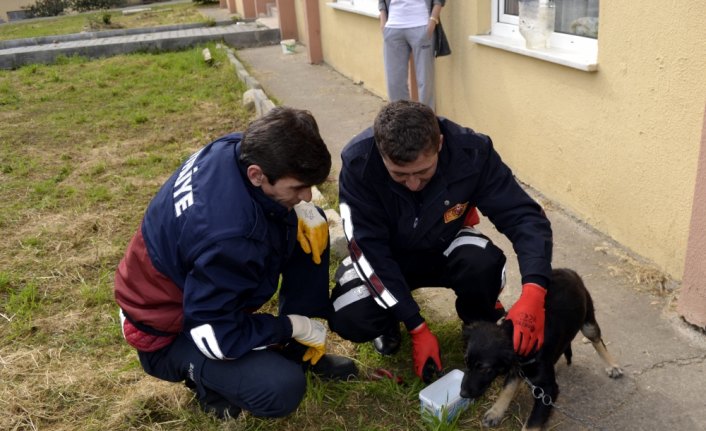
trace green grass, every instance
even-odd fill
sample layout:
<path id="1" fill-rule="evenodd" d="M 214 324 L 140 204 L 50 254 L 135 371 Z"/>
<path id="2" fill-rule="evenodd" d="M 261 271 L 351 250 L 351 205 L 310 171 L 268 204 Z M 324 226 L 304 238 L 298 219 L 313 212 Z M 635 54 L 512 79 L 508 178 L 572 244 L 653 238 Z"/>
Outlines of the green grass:
<path id="1" fill-rule="evenodd" d="M 400 353 L 391 357 L 377 356 L 369 343 L 356 346 L 331 335 L 330 351 L 354 357 L 362 373 L 358 381 L 331 383 L 309 376 L 307 395 L 298 410 L 285 419 L 262 419 L 246 414 L 225 423 L 201 412 L 189 391 L 183 385 L 159 381 L 143 373 L 134 350 L 122 340 L 112 293 L 113 274 L 128 242 L 139 225 L 144 209 L 161 184 L 185 158 L 203 145 L 228 132 L 243 129 L 252 117 L 240 106 L 243 90 L 223 52 L 209 44 L 216 63 L 208 67 L 201 57 L 201 47 L 175 53 L 137 54 L 92 61 L 77 57 L 65 58 L 57 64 L 27 66 L 15 71 L 0 71 L 0 214 L 0 345 L 0 429 L 85 430 L 444 430 L 479 429 L 481 417 L 497 389 L 450 424 L 421 416 L 418 395 L 423 386 L 413 373 L 409 341 L 406 337 Z M 445 368 L 462 368 L 460 324 L 456 321 L 429 323 L 441 342 Z M 404 384 L 398 385 L 389 380 L 375 381 L 367 377 L 376 367 L 384 367 L 403 377 Z M 331 207 L 337 207 L 336 182 L 328 182 L 320 187 Z M 521 429 L 515 407 L 500 430 Z"/>
<path id="2" fill-rule="evenodd" d="M 153 193 L 182 160 L 205 143 L 225 133 L 243 128 L 252 117 L 239 104 L 244 90 L 223 52 L 210 45 L 216 65 L 206 66 L 201 56 L 201 47 L 174 53 L 129 55 L 90 62 L 80 57 L 65 58 L 54 65 L 32 65 L 13 71 L 0 71 L 0 207 L 1 256 L 0 267 L 0 356 L 2 360 L 0 394 L 0 429 L 126 429 L 134 387 L 152 380 L 137 367 L 135 353 L 122 341 L 112 291 L 114 270 Z M 196 411 L 193 421 L 206 418 Z"/>
<path id="3" fill-rule="evenodd" d="M 140 7 L 150 7 L 152 10 L 124 16 L 120 10 L 89 12 L 75 15 L 10 22 L 0 26 L 0 40 L 6 40 L 77 33 L 84 31 L 95 31 L 124 28 L 140 28 L 164 25 L 192 23 L 211 23 L 209 19 L 200 14 L 196 5 L 192 3 L 161 5 L 153 4 Z M 106 12 L 110 14 L 110 26 L 103 25 L 103 16 Z"/>

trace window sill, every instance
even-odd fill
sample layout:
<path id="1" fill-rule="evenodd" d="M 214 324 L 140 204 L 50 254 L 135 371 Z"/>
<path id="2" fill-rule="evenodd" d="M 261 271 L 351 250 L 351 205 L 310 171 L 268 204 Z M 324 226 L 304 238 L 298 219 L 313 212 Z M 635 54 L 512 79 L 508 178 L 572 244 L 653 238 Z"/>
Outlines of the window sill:
<path id="1" fill-rule="evenodd" d="M 379 17 L 379 11 L 375 10 L 365 9 L 355 6 L 350 3 L 346 2 L 329 2 L 325 4 L 331 8 L 362 15 L 378 19 Z"/>
<path id="2" fill-rule="evenodd" d="M 596 71 L 598 67 L 597 60 L 597 52 L 579 53 L 564 49 L 554 47 L 543 49 L 527 49 L 523 39 L 510 38 L 493 35 L 476 35 L 469 37 L 469 40 L 478 44 L 516 53 L 519 54 L 562 65 L 568 67 L 588 72 L 592 72 Z"/>

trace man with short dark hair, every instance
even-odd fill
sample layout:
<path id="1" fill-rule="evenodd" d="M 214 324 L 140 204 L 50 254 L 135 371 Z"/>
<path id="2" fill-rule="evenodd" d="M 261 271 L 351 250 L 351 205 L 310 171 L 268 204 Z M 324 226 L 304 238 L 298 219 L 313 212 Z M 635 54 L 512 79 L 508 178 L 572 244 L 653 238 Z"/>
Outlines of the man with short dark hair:
<path id="1" fill-rule="evenodd" d="M 328 226 L 321 212 L 311 204 L 311 186 L 323 182 L 329 174 L 332 159 L 310 112 L 279 106 L 250 124 L 245 132 L 225 135 L 196 152 L 167 180 L 147 208 L 139 230 L 132 239 L 115 275 L 115 296 L 120 309 L 122 331 L 127 342 L 137 349 L 140 362 L 148 374 L 167 381 L 183 381 L 194 391 L 202 408 L 221 417 L 235 417 L 243 408 L 256 416 L 281 417 L 294 411 L 305 394 L 306 368 L 327 378 L 346 378 L 357 371 L 349 359 L 325 354 L 326 328 L 312 317 L 326 318 L 330 315 Z M 256 311 L 278 293 L 279 315 Z"/>
<path id="2" fill-rule="evenodd" d="M 336 272 L 337 283 L 332 293 L 334 313 L 329 322 L 330 328 L 346 339 L 356 342 L 373 341 L 375 349 L 382 354 L 391 354 L 399 350 L 401 339 L 399 323 L 403 322 L 411 337 L 415 373 L 428 383 L 442 367 L 437 338 L 429 329 L 411 292 L 415 288 L 441 286 L 452 289 L 456 295 L 456 312 L 465 324 L 475 320 L 495 321 L 505 313 L 498 297 L 504 285 L 505 254 L 474 226 L 479 223 L 478 208 L 512 243 L 518 257 L 523 284 L 522 295 L 507 314 L 514 324 L 514 348 L 520 355 L 528 355 L 543 344 L 544 298 L 551 274 L 552 235 L 550 224 L 542 209 L 520 186 L 494 149 L 490 138 L 435 115 L 429 107 L 417 102 L 397 101 L 384 106 L 375 119 L 374 126 L 355 137 L 343 150 L 340 178 L 340 208 L 350 253 Z"/>

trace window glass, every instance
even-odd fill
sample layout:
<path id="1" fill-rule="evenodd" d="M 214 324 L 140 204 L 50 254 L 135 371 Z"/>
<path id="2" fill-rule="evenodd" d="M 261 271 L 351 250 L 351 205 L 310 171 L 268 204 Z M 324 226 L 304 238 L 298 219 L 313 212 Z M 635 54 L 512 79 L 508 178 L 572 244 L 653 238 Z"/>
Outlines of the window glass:
<path id="1" fill-rule="evenodd" d="M 555 0 L 556 13 L 555 24 L 555 32 L 596 39 L 598 36 L 598 22 L 599 0 Z M 497 0 L 499 8 L 498 21 L 510 24 L 518 24 L 517 17 L 519 10 L 518 0 Z"/>
<path id="2" fill-rule="evenodd" d="M 503 0 L 504 2 L 504 9 L 506 14 L 518 16 L 519 12 L 518 0 Z"/>

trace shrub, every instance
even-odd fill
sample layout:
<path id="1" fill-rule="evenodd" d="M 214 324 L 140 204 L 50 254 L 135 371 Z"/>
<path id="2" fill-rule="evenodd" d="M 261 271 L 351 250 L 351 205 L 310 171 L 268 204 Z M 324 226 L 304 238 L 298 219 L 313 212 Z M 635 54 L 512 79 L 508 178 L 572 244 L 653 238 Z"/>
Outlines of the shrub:
<path id="1" fill-rule="evenodd" d="M 93 31 L 98 31 L 106 29 L 113 29 L 122 28 L 121 24 L 112 22 L 112 16 L 110 12 L 104 11 L 102 13 L 94 15 L 89 15 L 87 19 L 87 24 L 85 29 Z"/>
<path id="2" fill-rule="evenodd" d="M 71 8 L 79 12 L 102 9 L 107 9 L 119 7 L 125 4 L 125 0 L 68 0 L 71 4 Z"/>
<path id="3" fill-rule="evenodd" d="M 35 4 L 30 6 L 22 7 L 27 12 L 27 18 L 57 16 L 61 14 L 67 9 L 71 9 L 79 12 L 120 7 L 125 4 L 125 0 L 37 0 Z"/>
<path id="4" fill-rule="evenodd" d="M 63 13 L 65 9 L 70 8 L 70 0 L 37 0 L 36 3 L 30 6 L 23 6 L 22 9 L 26 10 L 27 18 L 57 16 Z"/>

